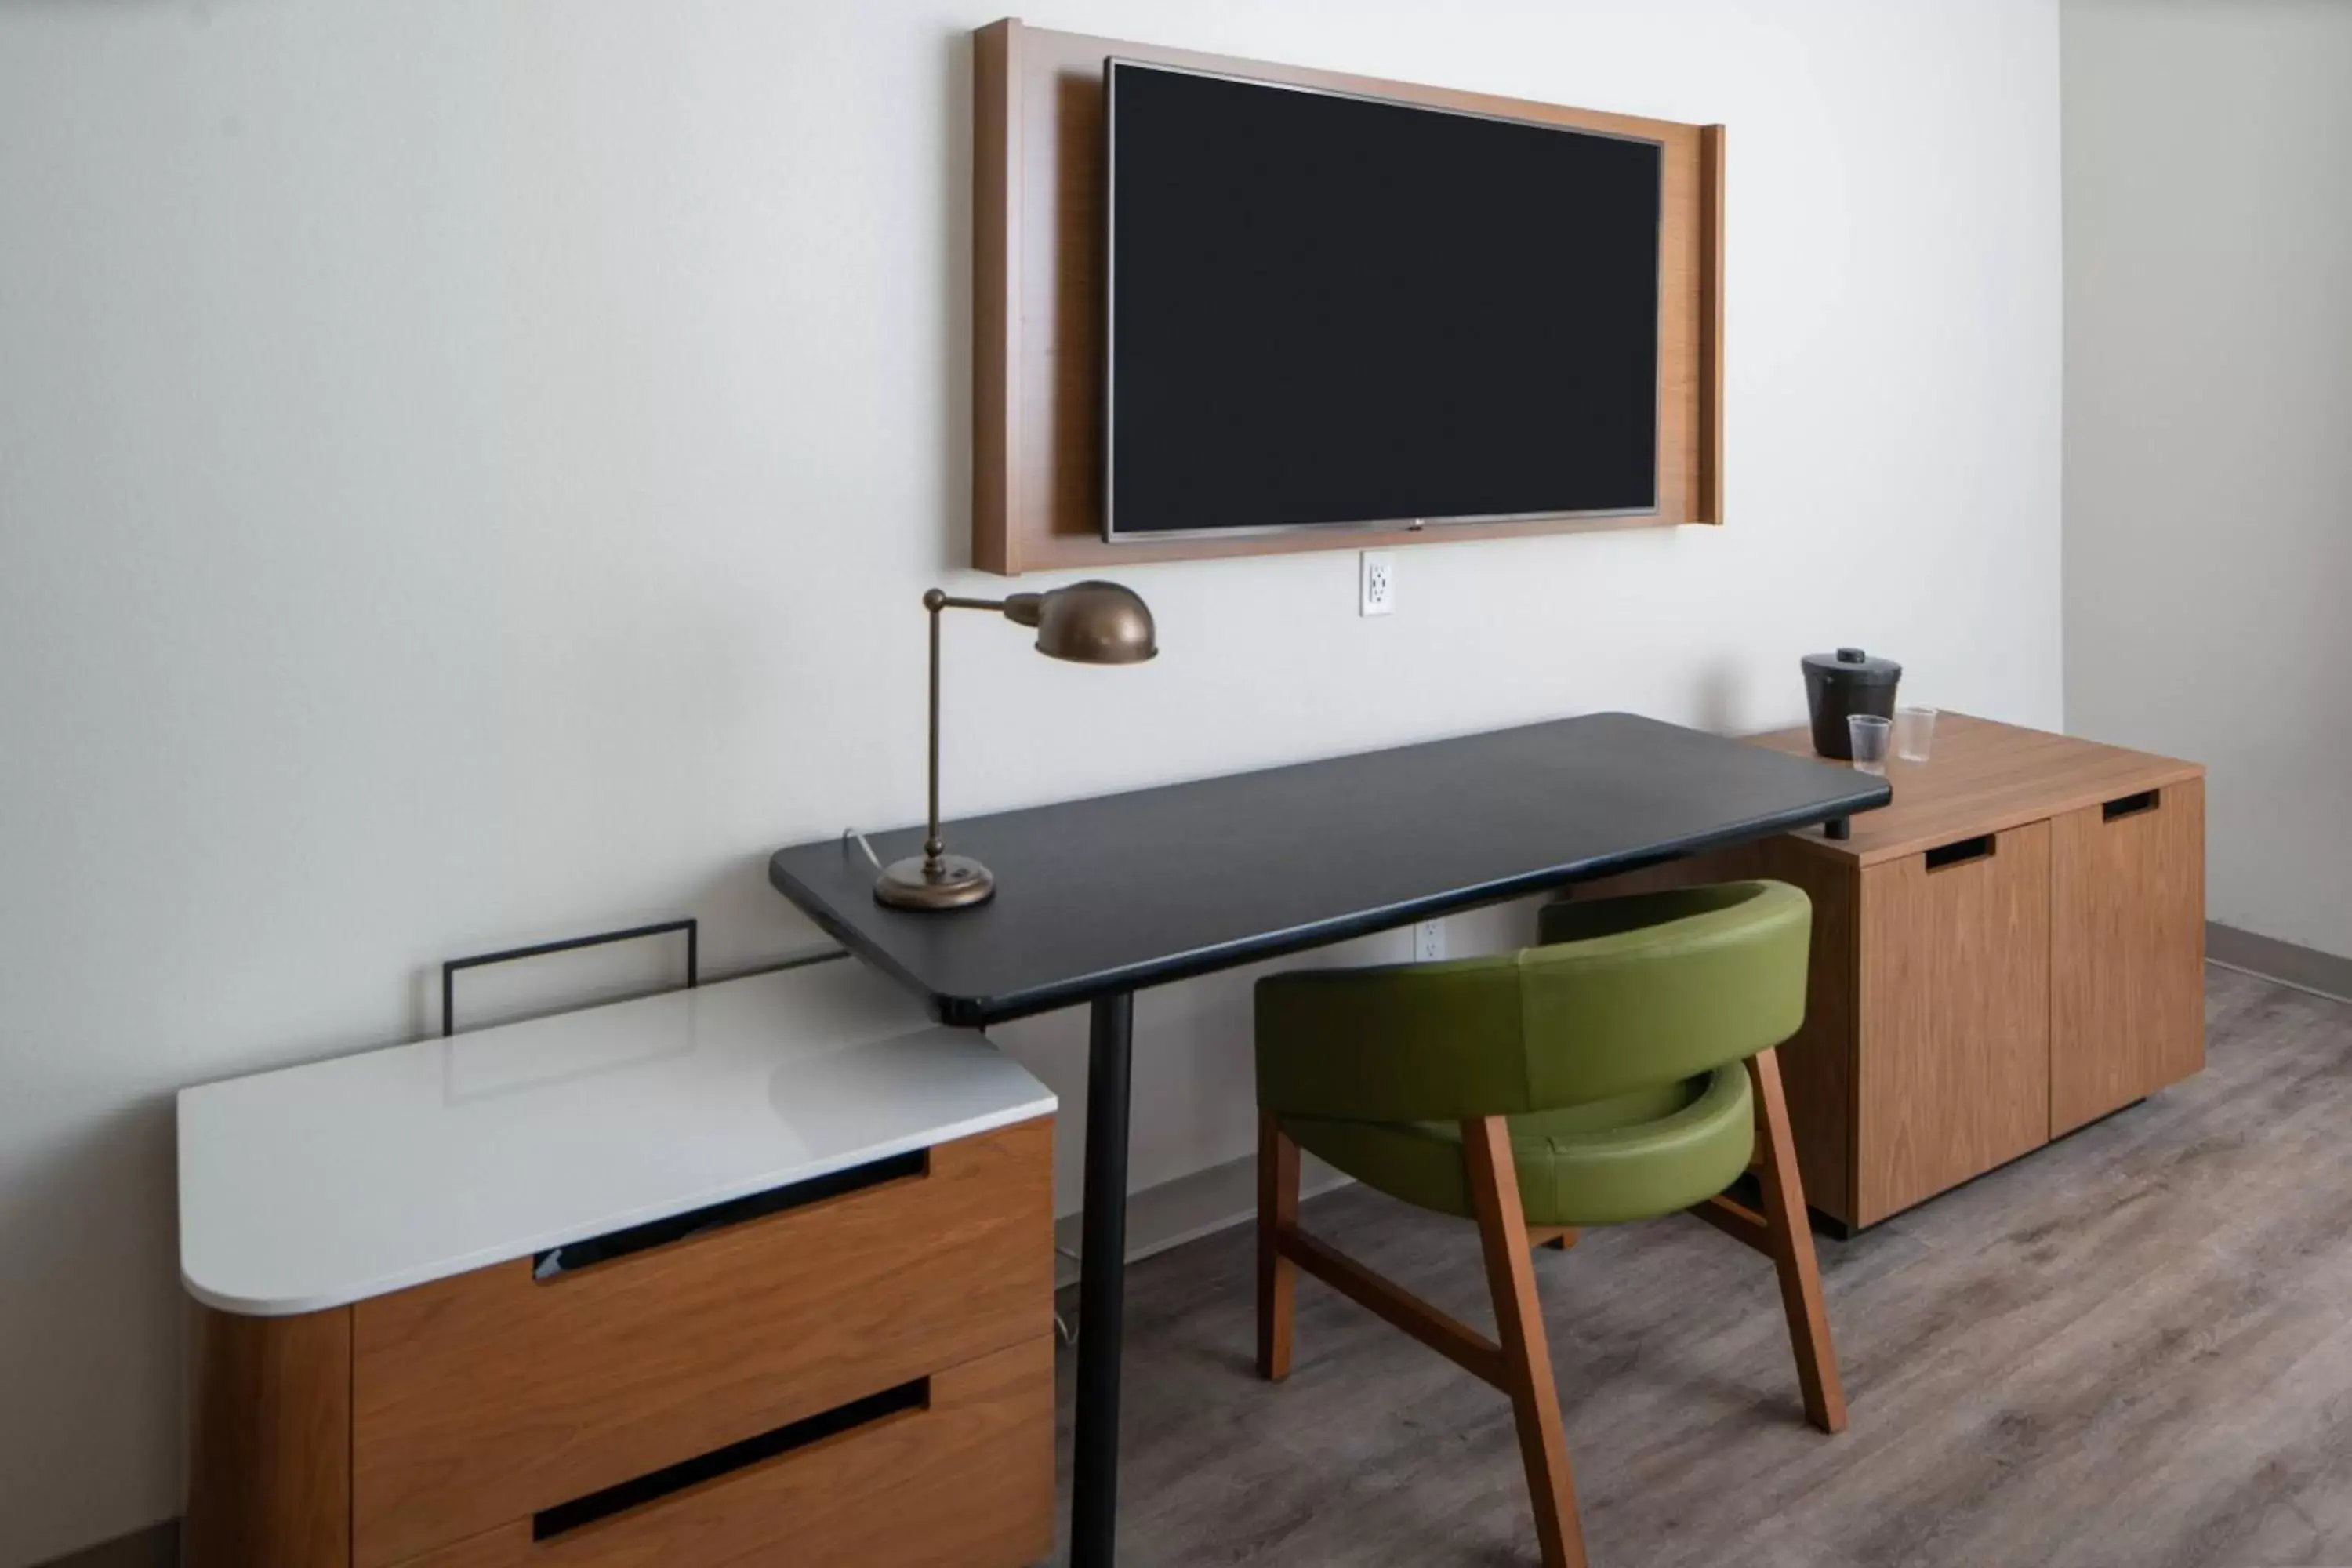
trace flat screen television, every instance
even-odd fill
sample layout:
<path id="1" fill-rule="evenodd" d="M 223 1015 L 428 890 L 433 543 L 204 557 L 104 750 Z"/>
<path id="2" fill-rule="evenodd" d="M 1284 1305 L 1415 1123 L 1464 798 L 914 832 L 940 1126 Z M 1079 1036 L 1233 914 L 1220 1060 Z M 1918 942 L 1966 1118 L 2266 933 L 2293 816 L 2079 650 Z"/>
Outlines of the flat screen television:
<path id="1" fill-rule="evenodd" d="M 1288 530 L 1641 514 L 1657 509 L 1659 262 L 1664 150 L 1655 142 L 1113 58 L 1106 67 L 1108 184 L 1105 538 L 1116 542 Z"/>

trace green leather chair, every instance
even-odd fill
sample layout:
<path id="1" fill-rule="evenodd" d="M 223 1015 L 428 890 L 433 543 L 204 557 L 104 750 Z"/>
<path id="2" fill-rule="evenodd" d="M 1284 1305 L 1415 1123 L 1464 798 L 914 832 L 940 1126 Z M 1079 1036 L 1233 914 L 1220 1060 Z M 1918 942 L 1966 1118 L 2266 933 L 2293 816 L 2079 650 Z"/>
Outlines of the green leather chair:
<path id="1" fill-rule="evenodd" d="M 1577 1227 L 1693 1212 L 1771 1257 L 1778 1270 L 1809 1421 L 1827 1433 L 1843 1429 L 1844 1411 L 1773 1048 L 1798 1030 L 1804 1010 L 1811 911 L 1802 891 L 1780 882 L 1752 881 L 1554 904 L 1540 912 L 1538 948 L 1454 962 L 1297 972 L 1262 979 L 1255 994 L 1259 1147 L 1258 1358 L 1262 1376 L 1284 1378 L 1291 1362 L 1294 1268 L 1304 1268 L 1511 1396 L 1545 1564 L 1578 1568 L 1586 1562 L 1533 1272 L 1532 1246 L 1572 1244 Z M 1339 1253 L 1297 1225 L 1298 1149 L 1407 1204 L 1476 1220 L 1499 1333 L 1491 1341 Z M 1723 1194 L 1755 1163 L 1762 1213 Z"/>

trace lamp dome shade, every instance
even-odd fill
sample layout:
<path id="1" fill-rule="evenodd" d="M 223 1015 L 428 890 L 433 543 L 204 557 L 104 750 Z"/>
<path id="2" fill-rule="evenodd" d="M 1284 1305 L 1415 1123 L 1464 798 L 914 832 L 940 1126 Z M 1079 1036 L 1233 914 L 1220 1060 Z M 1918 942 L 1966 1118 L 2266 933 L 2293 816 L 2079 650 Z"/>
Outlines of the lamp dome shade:
<path id="1" fill-rule="evenodd" d="M 1156 629 L 1151 613 L 1139 595 L 1120 584 L 1090 579 L 1038 595 L 1019 595 L 1006 607 L 1009 616 L 1037 627 L 1036 651 L 1071 662 L 1103 665 L 1132 664 L 1146 661 L 1157 656 Z M 1034 597 L 1034 621 L 1013 610 L 1020 600 Z"/>

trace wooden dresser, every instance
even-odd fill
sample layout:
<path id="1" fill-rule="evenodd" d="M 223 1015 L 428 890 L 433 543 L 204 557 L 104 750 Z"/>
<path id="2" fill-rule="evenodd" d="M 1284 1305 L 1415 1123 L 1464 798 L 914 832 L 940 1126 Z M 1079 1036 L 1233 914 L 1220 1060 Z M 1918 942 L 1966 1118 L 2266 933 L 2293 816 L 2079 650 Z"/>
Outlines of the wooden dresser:
<path id="1" fill-rule="evenodd" d="M 185 1090 L 179 1104 L 184 1281 L 198 1304 L 186 1562 L 194 1568 L 627 1568 L 641 1564 L 1015 1565 L 1045 1557 L 1053 1542 L 1051 1094 L 975 1033 L 933 1027 L 898 986 L 844 960 Z"/>
<path id="2" fill-rule="evenodd" d="M 1929 762 L 1887 763 L 1893 804 L 1853 818 L 1845 841 L 1809 829 L 1591 885 L 1579 894 L 1766 875 L 1803 887 L 1816 908 L 1808 1015 L 1802 1033 L 1779 1051 L 1809 1202 L 1849 1228 L 1871 1225 L 2200 1070 L 2203 1064 L 2204 835 L 2201 765 L 1946 712 L 1937 721 Z M 1811 756 L 1810 732 L 1795 729 L 1756 737 L 1757 744 Z"/>

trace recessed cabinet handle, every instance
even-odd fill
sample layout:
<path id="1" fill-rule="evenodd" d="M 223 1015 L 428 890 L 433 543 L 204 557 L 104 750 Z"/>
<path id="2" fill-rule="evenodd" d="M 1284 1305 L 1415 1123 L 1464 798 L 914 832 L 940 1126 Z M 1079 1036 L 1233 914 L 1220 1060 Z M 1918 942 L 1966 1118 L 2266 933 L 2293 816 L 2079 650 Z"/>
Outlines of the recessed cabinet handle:
<path id="1" fill-rule="evenodd" d="M 924 1178 L 929 1174 L 929 1150 L 918 1150 L 793 1184 L 545 1250 L 533 1256 L 533 1279 L 541 1283 L 572 1279 L 593 1267 L 635 1256 L 721 1229 L 898 1181 Z"/>
<path id="2" fill-rule="evenodd" d="M 2148 790 L 2106 801 L 2102 806 L 2103 820 L 2109 822 L 2157 809 L 2160 804 L 2161 791 Z"/>
<path id="3" fill-rule="evenodd" d="M 1995 854 L 1997 847 L 1996 835 L 1985 834 L 1927 849 L 1924 858 L 1927 870 L 1931 872 L 1952 866 L 1990 858 Z"/>
<path id="4" fill-rule="evenodd" d="M 583 1528 L 704 1485 L 718 1479 L 877 1423 L 905 1411 L 927 1409 L 930 1402 L 930 1380 L 926 1377 L 876 1394 L 539 1511 L 530 1520 L 533 1543 L 547 1542 Z"/>

